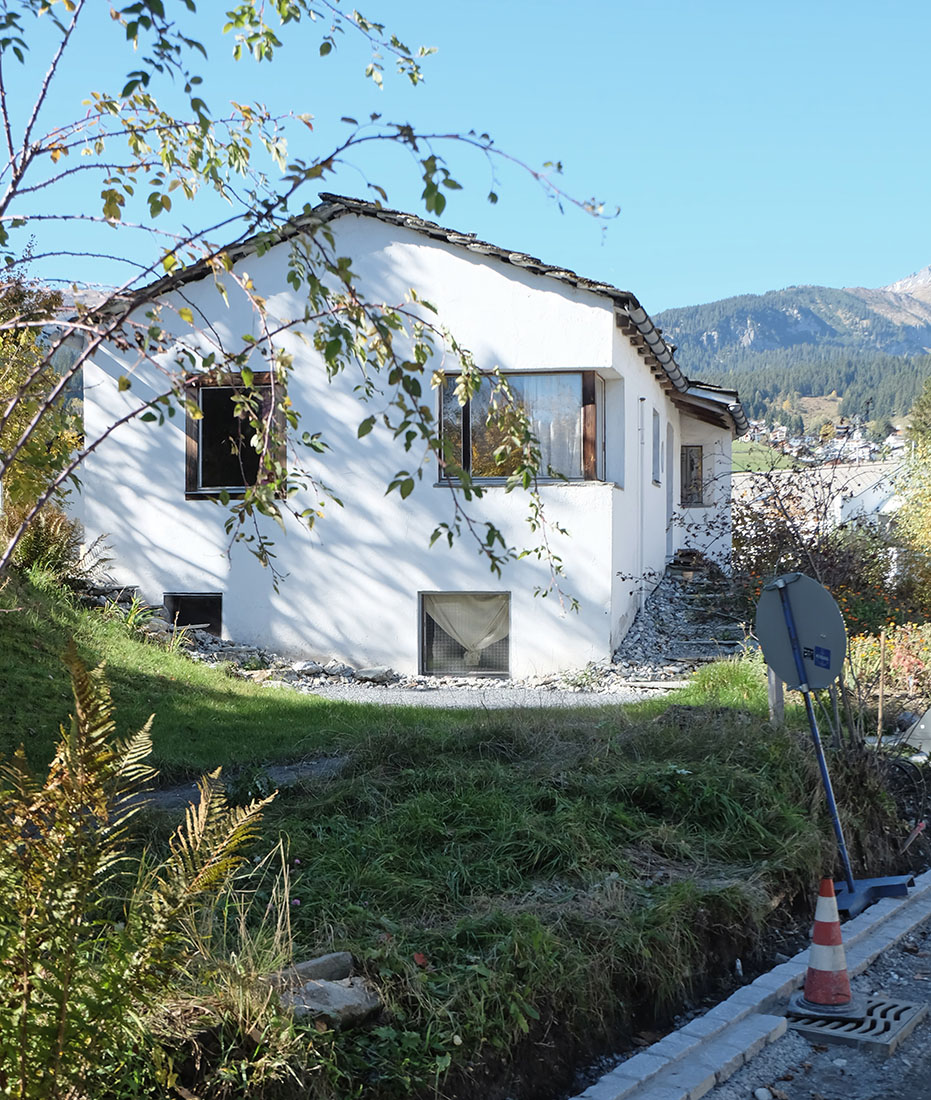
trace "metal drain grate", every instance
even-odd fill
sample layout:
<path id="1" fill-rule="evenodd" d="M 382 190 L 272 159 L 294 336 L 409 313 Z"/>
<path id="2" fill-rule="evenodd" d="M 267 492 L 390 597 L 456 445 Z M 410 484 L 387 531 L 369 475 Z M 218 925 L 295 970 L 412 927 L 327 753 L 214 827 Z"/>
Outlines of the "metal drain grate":
<path id="1" fill-rule="evenodd" d="M 902 1041 L 908 1037 L 927 1012 L 928 1005 L 899 1002 L 880 997 L 869 999 L 866 1018 L 859 1022 L 825 1019 L 798 1019 L 789 1021 L 789 1027 L 814 1040 L 858 1046 L 865 1049 L 890 1056 Z"/>

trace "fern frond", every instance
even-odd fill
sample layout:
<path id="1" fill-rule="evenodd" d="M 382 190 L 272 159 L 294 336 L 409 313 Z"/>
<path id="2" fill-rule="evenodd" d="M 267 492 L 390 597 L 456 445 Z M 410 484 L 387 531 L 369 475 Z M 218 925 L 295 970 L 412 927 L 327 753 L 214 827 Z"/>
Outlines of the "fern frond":
<path id="1" fill-rule="evenodd" d="M 244 859 L 242 849 L 258 835 L 262 814 L 277 792 L 263 799 L 256 800 L 244 807 L 230 808 L 221 782 L 219 768 L 201 778 L 198 785 L 200 797 L 197 804 L 188 807 L 183 825 L 179 827 L 170 842 L 171 857 L 166 865 L 166 884 L 177 906 L 182 907 L 199 895 L 223 884 Z"/>
<path id="2" fill-rule="evenodd" d="M 151 728 L 154 716 L 151 716 L 137 733 L 116 743 L 114 775 L 110 787 L 110 824 L 113 829 L 122 829 L 131 817 L 139 811 L 141 803 L 138 796 L 150 787 L 158 773 L 146 761 L 152 750 Z"/>
<path id="3" fill-rule="evenodd" d="M 64 660 L 71 677 L 76 709 L 76 721 L 88 743 L 102 744 L 115 728 L 112 716 L 112 703 L 109 690 L 103 678 L 103 665 L 92 671 L 87 669 L 78 657 L 73 640 L 68 646 L 64 655 Z"/>

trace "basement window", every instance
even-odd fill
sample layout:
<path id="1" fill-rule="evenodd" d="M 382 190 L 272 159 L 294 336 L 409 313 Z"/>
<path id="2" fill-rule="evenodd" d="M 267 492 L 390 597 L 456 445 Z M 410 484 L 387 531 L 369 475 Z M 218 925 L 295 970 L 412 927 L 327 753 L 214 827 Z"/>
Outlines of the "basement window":
<path id="1" fill-rule="evenodd" d="M 163 604 L 172 622 L 180 626 L 196 626 L 218 636 L 222 633 L 222 593 L 171 593 L 165 592 L 163 596 Z"/>
<path id="2" fill-rule="evenodd" d="M 538 373 L 524 372 L 504 375 L 511 390 L 515 404 L 528 418 L 530 429 L 540 444 L 539 478 L 544 479 L 596 479 L 602 476 L 598 423 L 598 408 L 603 406 L 604 381 L 592 371 Z M 513 446 L 509 452 L 507 427 L 500 423 L 500 409 L 506 408 L 504 395 L 495 395 L 493 379 L 483 379 L 478 391 L 461 406 L 456 393 L 459 376 L 448 376 L 441 398 L 441 430 L 450 460 L 475 479 L 505 479 L 519 470 L 523 460 L 520 448 Z M 440 477 L 451 476 L 441 467 Z"/>
<path id="3" fill-rule="evenodd" d="M 442 675 L 507 676 L 509 669 L 509 593 L 423 593 L 421 597 L 421 669 L 424 674 Z"/>
<path id="4" fill-rule="evenodd" d="M 701 445 L 682 445 L 681 450 L 681 505 L 686 506 L 696 506 L 704 504 L 703 452 Z"/>
<path id="5" fill-rule="evenodd" d="M 286 461 L 285 442 L 286 423 L 282 410 L 276 407 L 268 373 L 254 374 L 251 387 L 246 387 L 238 374 L 228 375 L 224 385 L 192 383 L 191 394 L 200 412 L 200 418 L 188 411 L 186 419 L 186 498 L 197 499 L 227 493 L 234 498 L 241 497 L 245 488 L 256 484 L 260 474 L 260 456 L 256 448 L 256 434 L 251 422 L 256 411 L 264 424 L 273 417 L 273 430 L 278 439 L 274 459 L 284 465 Z M 248 405 L 250 398 L 257 404 L 251 414 Z"/>

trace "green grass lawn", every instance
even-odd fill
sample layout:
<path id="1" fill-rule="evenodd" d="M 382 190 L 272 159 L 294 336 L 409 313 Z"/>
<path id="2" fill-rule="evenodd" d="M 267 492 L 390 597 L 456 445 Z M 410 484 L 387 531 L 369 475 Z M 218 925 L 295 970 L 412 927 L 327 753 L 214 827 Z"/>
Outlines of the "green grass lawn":
<path id="1" fill-rule="evenodd" d="M 804 738 L 768 726 L 762 665 L 749 661 L 709 666 L 684 693 L 632 707 L 615 705 L 569 710 L 440 710 L 333 703 L 236 679 L 132 636 L 122 623 L 79 608 L 49 584 L 16 578 L 2 591 L 0 711 L 4 755 L 22 741 L 36 766 L 50 758 L 56 729 L 70 711 L 69 684 L 59 657 L 71 635 L 88 664 L 105 660 L 121 731 L 129 732 L 154 712 L 154 761 L 170 779 L 218 766 L 255 773 L 264 764 L 323 754 L 348 756 L 347 768 L 335 777 L 282 791 L 267 812 L 256 858 L 284 838 L 287 854 L 290 926 L 297 958 L 345 948 L 385 1001 L 385 1015 L 372 1027 L 310 1035 L 305 1058 L 317 1068 L 315 1094 L 327 1097 L 469 1096 L 490 1087 L 515 1096 L 561 1085 L 551 1054 L 557 1047 L 578 1057 L 618 1043 L 629 1025 L 659 1018 L 690 992 L 731 972 L 734 955 L 748 956 L 776 897 L 807 892 L 834 859 L 830 829 L 819 812 L 817 775 Z M 891 824 L 889 804 L 876 780 L 858 787 L 857 812 Z M 162 845 L 177 819 L 155 812 L 144 822 L 150 844 Z M 258 870 L 241 878 L 262 913 L 272 894 Z"/>
<path id="2" fill-rule="evenodd" d="M 765 472 L 775 469 L 790 468 L 794 465 L 792 459 L 767 445 L 758 443 L 735 441 L 732 448 L 732 468 L 734 472 Z"/>

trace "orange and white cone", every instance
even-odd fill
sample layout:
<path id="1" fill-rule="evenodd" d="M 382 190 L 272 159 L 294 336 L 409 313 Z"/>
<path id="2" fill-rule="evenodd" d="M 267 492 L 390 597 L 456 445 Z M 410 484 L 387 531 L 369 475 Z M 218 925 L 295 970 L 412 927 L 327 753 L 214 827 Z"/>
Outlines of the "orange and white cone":
<path id="1" fill-rule="evenodd" d="M 832 878 L 824 877 L 821 881 L 816 911 L 808 966 L 803 992 L 794 994 L 790 999 L 789 1009 L 792 1014 L 812 1017 L 863 1020 L 867 1013 L 865 998 L 852 996 Z"/>

